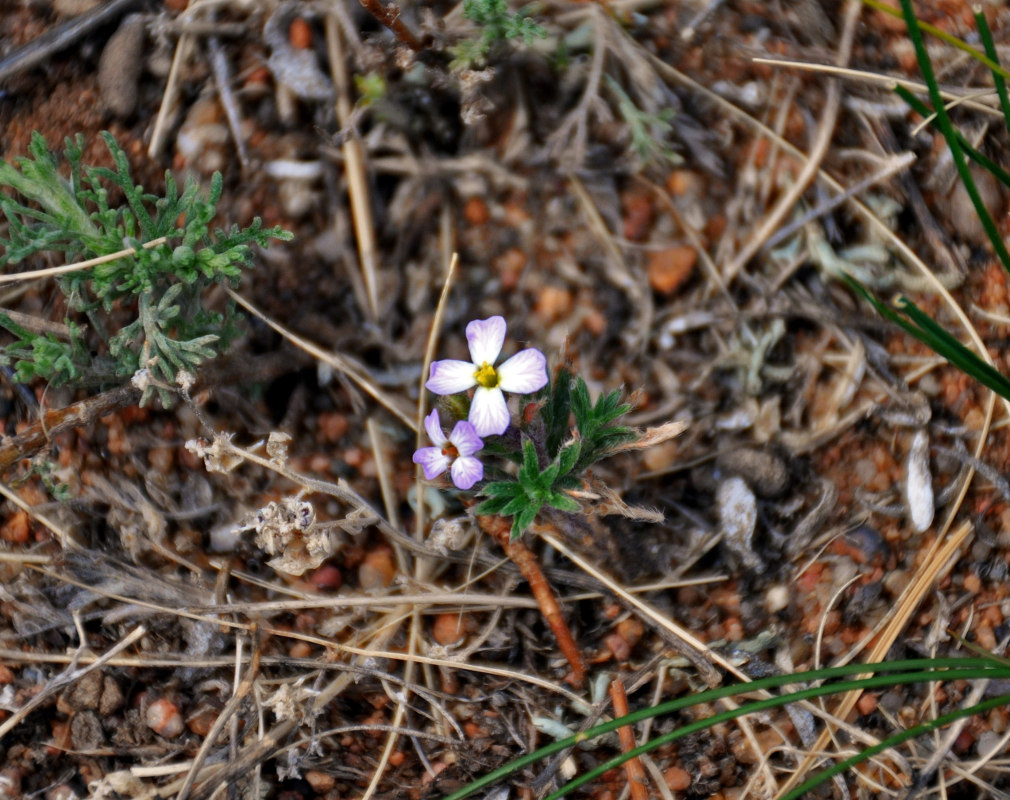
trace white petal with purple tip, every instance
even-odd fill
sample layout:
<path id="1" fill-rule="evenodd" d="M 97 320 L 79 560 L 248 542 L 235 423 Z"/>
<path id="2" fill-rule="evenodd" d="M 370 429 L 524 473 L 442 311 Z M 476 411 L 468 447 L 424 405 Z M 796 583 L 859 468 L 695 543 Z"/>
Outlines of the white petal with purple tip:
<path id="1" fill-rule="evenodd" d="M 432 480 L 449 468 L 449 461 L 448 457 L 444 455 L 439 447 L 425 447 L 415 451 L 413 455 L 413 462 L 421 466 L 426 480 Z"/>
<path id="2" fill-rule="evenodd" d="M 425 385 L 427 389 L 438 395 L 448 395 L 458 393 L 466 390 L 477 384 L 474 375 L 476 369 L 472 363 L 456 360 L 449 359 L 432 362 L 429 379 Z"/>
<path id="3" fill-rule="evenodd" d="M 479 436 L 494 435 L 501 435 L 508 428 L 510 417 L 507 404 L 501 389 L 489 389 L 478 386 L 472 400 L 468 419 Z"/>
<path id="4" fill-rule="evenodd" d="M 483 448 L 484 444 L 471 423 L 465 420 L 460 420 L 454 427 L 449 437 L 449 441 L 457 448 L 460 456 L 464 457 L 471 456 Z"/>
<path id="5" fill-rule="evenodd" d="M 441 447 L 448 441 L 446 438 L 441 426 L 437 409 L 433 409 L 431 413 L 425 417 L 424 422 L 425 429 L 432 443 Z"/>
<path id="6" fill-rule="evenodd" d="M 483 465 L 477 458 L 470 456 L 463 456 L 456 459 L 452 465 L 450 474 L 453 482 L 459 489 L 468 490 L 483 477 Z"/>
<path id="7" fill-rule="evenodd" d="M 474 320 L 467 325 L 466 332 L 470 353 L 475 367 L 479 367 L 485 363 L 493 365 L 500 353 L 505 339 L 507 326 L 503 316 L 494 316 L 484 320 Z"/>
<path id="8" fill-rule="evenodd" d="M 546 358 L 540 351 L 533 348 L 528 348 L 513 355 L 497 368 L 500 381 L 499 385 L 502 390 L 513 393 L 527 394 L 537 391 L 547 383 Z"/>

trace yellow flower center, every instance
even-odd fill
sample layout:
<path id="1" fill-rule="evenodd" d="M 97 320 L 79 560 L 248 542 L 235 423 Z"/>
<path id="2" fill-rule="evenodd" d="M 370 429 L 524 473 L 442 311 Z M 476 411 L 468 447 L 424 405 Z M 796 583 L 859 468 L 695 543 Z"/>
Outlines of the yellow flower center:
<path id="1" fill-rule="evenodd" d="M 485 388 L 490 389 L 496 388 L 500 382 L 500 378 L 494 367 L 485 362 L 474 372 L 474 378 L 479 385 Z"/>

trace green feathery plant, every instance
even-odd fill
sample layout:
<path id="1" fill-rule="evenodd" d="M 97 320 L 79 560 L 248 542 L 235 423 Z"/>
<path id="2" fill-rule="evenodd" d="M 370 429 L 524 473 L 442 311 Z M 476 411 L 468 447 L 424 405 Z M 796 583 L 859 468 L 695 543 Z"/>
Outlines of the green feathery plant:
<path id="1" fill-rule="evenodd" d="M 564 512 L 577 512 L 582 507 L 567 492 L 582 486 L 585 469 L 613 452 L 619 446 L 636 438 L 636 432 L 616 422 L 631 410 L 630 404 L 621 402 L 621 393 L 617 390 L 602 395 L 593 404 L 584 380 L 561 367 L 554 380 L 538 394 L 539 418 L 522 422 L 521 455 L 500 445 L 488 445 L 487 451 L 501 455 L 520 464 L 516 476 L 488 482 L 481 489 L 486 498 L 475 510 L 477 514 L 496 514 L 513 517 L 511 537 L 517 538 L 528 528 L 545 505 Z"/>
<path id="2" fill-rule="evenodd" d="M 14 164 L 0 161 L 0 188 L 0 208 L 7 222 L 6 238 L 0 238 L 0 267 L 8 268 L 44 251 L 58 253 L 68 262 L 96 259 L 132 248 L 132 253 L 80 271 L 64 273 L 55 279 L 65 299 L 67 317 L 62 325 L 34 325 L 0 309 L 0 325 L 15 338 L 0 349 L 0 364 L 13 366 L 17 380 L 26 382 L 38 377 L 52 384 L 118 384 L 145 369 L 156 384 L 174 384 L 180 372 L 190 373 L 228 347 L 238 333 L 238 317 L 231 304 L 221 313 L 203 306 L 209 287 L 236 280 L 252 260 L 251 243 L 265 248 L 271 239 L 288 240 L 292 235 L 279 228 L 264 229 L 258 218 L 248 228 L 209 231 L 224 184 L 219 173 L 213 176 L 209 192 L 203 197 L 195 180 L 188 178 L 181 191 L 170 172 L 166 172 L 164 197 L 149 194 L 133 182 L 126 155 L 108 132 L 101 134 L 113 159 L 114 169 L 82 165 L 83 136 L 66 140 L 64 154 L 70 176 L 61 175 L 59 159 L 50 151 L 44 138 L 36 132 L 32 137 L 28 157 L 17 158 Z M 171 404 L 171 392 L 157 387 L 163 403 Z M 146 384 L 141 402 L 146 403 L 156 387 Z"/>
<path id="3" fill-rule="evenodd" d="M 476 39 L 462 42 L 451 49 L 454 57 L 452 66 L 457 69 L 468 68 L 475 64 L 484 62 L 497 46 L 510 40 L 521 39 L 528 46 L 537 38 L 544 38 L 547 34 L 546 30 L 523 14 L 509 11 L 506 0 L 463 0 L 463 16 L 479 26 L 479 33 Z"/>

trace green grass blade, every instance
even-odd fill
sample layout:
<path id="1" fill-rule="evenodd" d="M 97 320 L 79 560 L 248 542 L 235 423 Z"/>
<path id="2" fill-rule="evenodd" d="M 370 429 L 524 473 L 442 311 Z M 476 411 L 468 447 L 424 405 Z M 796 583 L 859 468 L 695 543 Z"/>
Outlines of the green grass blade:
<path id="1" fill-rule="evenodd" d="M 999 63 L 998 56 L 987 21 L 984 14 L 980 9 L 976 8 L 974 14 L 980 37 L 987 56 L 998 65 Z M 995 86 L 1008 132 L 1010 132 L 1010 99 L 1007 92 L 1005 75 L 1000 71 L 991 69 Z"/>
<path id="2" fill-rule="evenodd" d="M 827 695 L 844 693 L 849 691 L 888 687 L 910 683 L 937 681 L 942 676 L 957 679 L 987 678 L 993 675 L 992 667 L 980 670 L 958 670 L 947 673 L 928 670 L 890 675 L 875 675 L 869 678 L 827 684 L 800 690 L 784 695 L 755 701 L 682 726 L 666 734 L 659 736 L 602 763 L 589 772 L 571 781 L 560 789 L 547 796 L 544 800 L 557 800 L 635 757 L 709 727 L 754 713 L 768 710 L 793 703 Z"/>
<path id="3" fill-rule="evenodd" d="M 944 104 L 940 91 L 924 42 L 919 23 L 914 13 L 911 0 L 901 0 L 901 5 L 909 36 L 915 49 L 920 69 L 929 91 L 930 99 L 935 111 L 935 119 L 937 127 L 943 135 L 951 152 L 956 169 L 995 251 L 1005 269 L 1010 273 L 1010 255 L 988 210 L 982 201 L 977 188 L 969 170 L 964 153 Z M 991 65 L 991 69 L 999 68 L 998 65 Z"/>
<path id="4" fill-rule="evenodd" d="M 920 22 L 919 27 L 934 37 L 943 41 L 960 50 L 1005 79 L 1010 80 L 1010 73 L 987 55 L 954 36 L 930 24 Z M 899 19 L 902 17 L 902 10 L 886 4 L 878 0 L 862 0 L 864 5 Z"/>
<path id="5" fill-rule="evenodd" d="M 992 174 L 1003 184 L 1010 188 L 1010 174 L 991 159 L 984 155 L 970 144 L 960 131 L 954 130 L 965 155 Z M 930 118 L 933 114 L 933 110 L 905 87 L 897 86 L 894 90 L 905 102 L 924 118 Z"/>
<path id="6" fill-rule="evenodd" d="M 876 297 L 865 287 L 849 275 L 841 275 L 842 279 L 852 290 L 861 295 L 883 316 L 929 347 L 950 363 L 1004 398 L 1010 399 L 1010 380 L 937 324 L 909 300 L 903 297 L 898 298 L 896 307 L 888 304 Z"/>
<path id="7" fill-rule="evenodd" d="M 780 800 L 797 800 L 807 792 L 856 765 L 884 751 L 897 746 L 906 741 L 936 730 L 952 722 L 1006 705 L 1010 702 L 1010 694 L 1005 694 L 962 709 L 957 709 L 900 732 L 873 745 L 819 773 L 783 796 Z"/>
<path id="8" fill-rule="evenodd" d="M 1010 670 L 987 656 L 938 659 L 914 659 L 865 664 L 850 664 L 798 673 L 764 677 L 747 684 L 728 685 L 669 701 L 602 724 L 576 735 L 554 742 L 521 757 L 486 775 L 445 797 L 444 800 L 459 800 L 493 784 L 526 767 L 554 754 L 622 727 L 635 724 L 647 719 L 723 698 L 800 683 L 838 678 L 863 673 L 873 673 L 873 677 L 864 680 L 884 679 L 883 685 L 892 685 L 885 682 L 889 677 L 894 685 L 902 682 L 917 682 L 913 680 L 900 681 L 892 672 L 919 676 L 917 680 L 946 680 L 978 674 L 983 677 L 1010 676 Z M 815 687 L 825 694 L 847 691 L 841 682 L 827 686 Z M 781 705 L 800 700 L 793 694 L 769 699 Z M 863 689 L 863 682 L 851 682 Z"/>

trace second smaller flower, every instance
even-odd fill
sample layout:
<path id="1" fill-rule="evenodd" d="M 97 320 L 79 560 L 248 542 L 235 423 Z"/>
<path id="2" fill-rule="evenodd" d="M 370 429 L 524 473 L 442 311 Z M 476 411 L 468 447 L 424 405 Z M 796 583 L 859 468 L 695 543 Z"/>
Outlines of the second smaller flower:
<path id="1" fill-rule="evenodd" d="M 483 478 L 483 463 L 473 455 L 485 445 L 469 421 L 462 420 L 457 423 L 447 438 L 440 424 L 437 408 L 424 419 L 424 427 L 429 437 L 435 446 L 420 448 L 413 454 L 413 462 L 421 465 L 426 480 L 431 480 L 449 469 L 453 484 L 459 489 L 467 490 Z"/>

